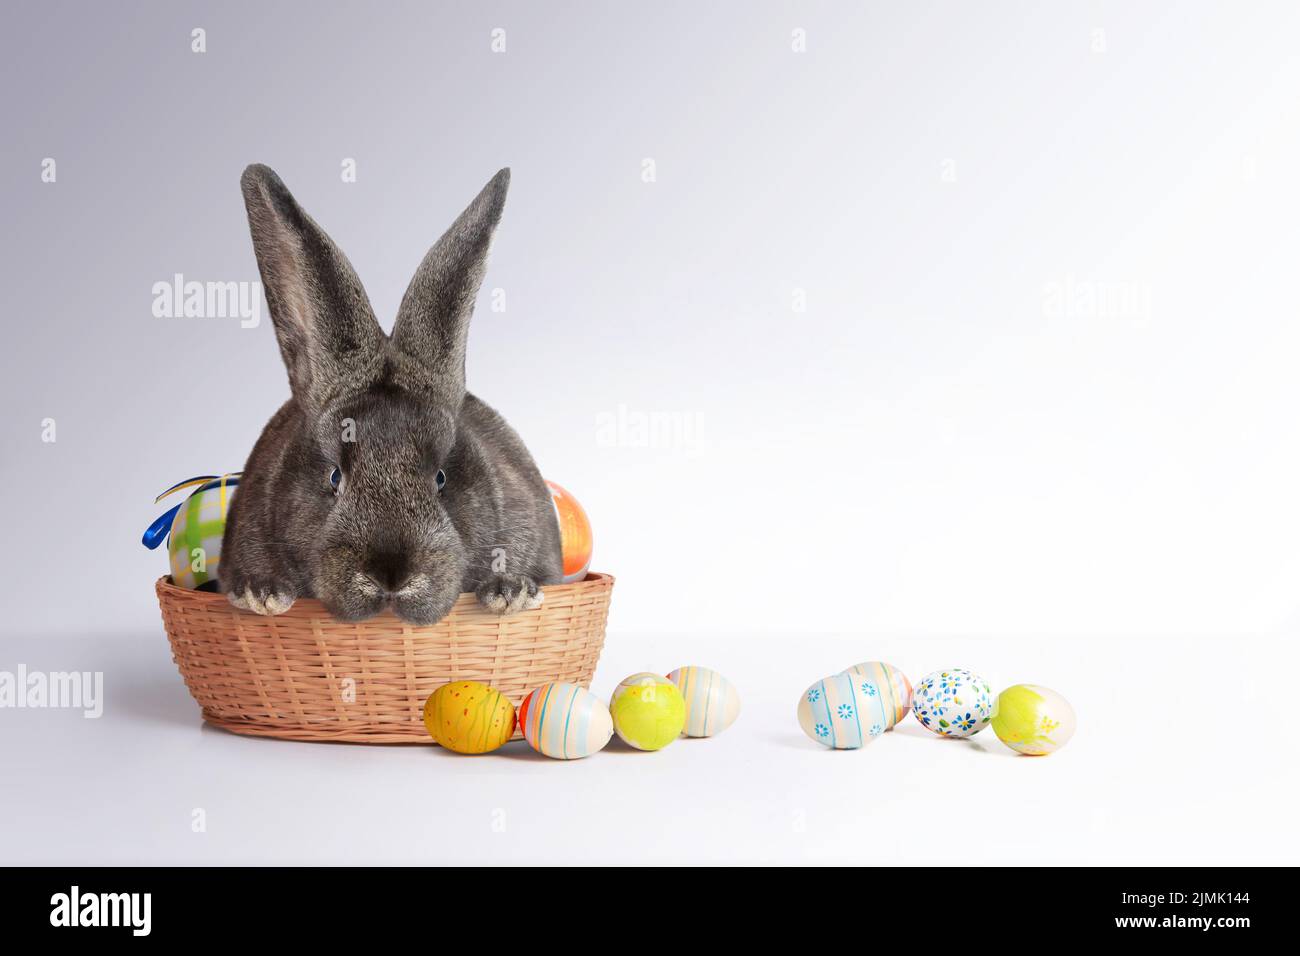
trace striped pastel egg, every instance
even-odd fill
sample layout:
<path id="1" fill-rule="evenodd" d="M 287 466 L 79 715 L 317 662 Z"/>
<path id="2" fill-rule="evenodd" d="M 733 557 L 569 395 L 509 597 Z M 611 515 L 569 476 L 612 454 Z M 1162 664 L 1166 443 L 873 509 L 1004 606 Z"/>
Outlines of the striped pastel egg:
<path id="1" fill-rule="evenodd" d="M 477 681 L 458 681 L 441 686 L 426 701 L 423 716 L 426 728 L 437 743 L 450 750 L 465 754 L 481 754 L 495 750 L 509 740 L 516 726 L 515 708 L 509 699 L 493 688 Z"/>
<path id="2" fill-rule="evenodd" d="M 829 748 L 838 749 L 857 749 L 869 743 L 885 731 L 888 717 L 885 697 L 874 683 L 863 678 L 842 673 L 819 680 L 805 691 L 798 704 L 797 715 L 800 726 L 811 739 Z"/>
<path id="3" fill-rule="evenodd" d="M 683 733 L 690 737 L 707 737 L 719 734 L 728 728 L 736 719 L 740 711 L 740 697 L 734 686 L 724 677 L 711 669 L 695 666 L 685 666 L 670 672 L 667 676 L 678 688 L 684 698 L 686 707 L 686 721 Z"/>
<path id="4" fill-rule="evenodd" d="M 886 705 L 886 731 L 890 730 L 905 717 L 911 706 L 913 690 L 909 680 L 903 672 L 889 663 L 877 661 L 856 664 L 843 673 L 871 681 L 884 697 Z"/>
<path id="5" fill-rule="evenodd" d="M 519 708 L 519 727 L 530 746 L 544 755 L 558 759 L 573 759 L 585 757 L 600 750 L 607 744 L 613 733 L 612 720 L 608 709 L 602 700 L 588 690 L 575 684 L 557 682 L 543 685 L 528 694 Z"/>

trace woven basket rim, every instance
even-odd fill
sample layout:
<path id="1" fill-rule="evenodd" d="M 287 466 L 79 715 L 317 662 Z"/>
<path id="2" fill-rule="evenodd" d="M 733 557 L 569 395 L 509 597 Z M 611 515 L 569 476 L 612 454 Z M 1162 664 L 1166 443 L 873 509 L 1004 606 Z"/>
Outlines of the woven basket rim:
<path id="1" fill-rule="evenodd" d="M 172 583 L 170 575 L 163 575 L 155 582 L 155 590 L 160 598 L 165 594 L 175 599 L 196 604 L 221 605 L 229 608 L 232 612 L 253 614 L 249 611 L 241 611 L 230 604 L 225 593 L 195 590 L 181 587 Z M 298 598 L 291 608 L 278 617 L 308 617 L 347 627 L 352 625 L 333 616 L 317 598 Z M 613 585 L 614 575 L 602 572 L 589 571 L 583 580 L 569 583 L 546 585 L 541 588 L 545 594 L 562 594 L 589 588 L 595 585 Z M 478 606 L 477 597 L 470 591 L 460 595 L 453 606 L 453 611 Z M 392 617 L 397 622 L 408 628 L 413 627 L 396 618 L 391 611 L 385 611 L 377 618 Z"/>

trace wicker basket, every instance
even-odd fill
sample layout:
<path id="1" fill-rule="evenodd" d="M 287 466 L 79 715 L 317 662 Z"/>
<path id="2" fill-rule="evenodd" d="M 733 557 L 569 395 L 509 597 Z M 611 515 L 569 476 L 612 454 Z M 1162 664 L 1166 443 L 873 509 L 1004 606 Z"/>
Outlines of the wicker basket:
<path id="1" fill-rule="evenodd" d="M 417 628 L 387 613 L 360 623 L 342 623 L 331 617 L 318 600 L 299 599 L 287 613 L 269 618 L 233 608 L 223 595 L 182 589 L 163 577 L 155 585 L 175 662 L 205 721 L 236 733 L 308 741 L 433 744 L 421 720 L 427 696 L 441 684 L 462 679 L 480 680 L 500 690 L 517 705 L 529 691 L 552 680 L 590 685 L 603 643 L 613 577 L 592 573 L 579 583 L 547 586 L 541 608 L 504 617 L 486 612 L 469 593 L 461 596 L 447 617 L 434 626 Z"/>

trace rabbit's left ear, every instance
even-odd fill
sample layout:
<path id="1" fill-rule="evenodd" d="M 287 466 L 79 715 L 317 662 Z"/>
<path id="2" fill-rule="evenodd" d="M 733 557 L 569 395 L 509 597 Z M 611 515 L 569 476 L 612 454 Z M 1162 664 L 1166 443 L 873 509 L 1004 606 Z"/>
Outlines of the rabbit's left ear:
<path id="1" fill-rule="evenodd" d="M 391 337 L 394 345 L 404 353 L 416 359 L 446 383 L 449 390 L 458 393 L 464 391 L 466 347 L 469 323 L 476 297 L 483 278 L 491 239 L 501 216 L 509 184 L 510 172 L 508 168 L 498 172 L 426 255 L 403 297 Z"/>
<path id="2" fill-rule="evenodd" d="M 246 169 L 241 180 L 255 252 L 274 327 L 295 397 L 308 408 L 317 407 L 362 378 L 374 365 L 383 348 L 384 336 L 360 282 L 348 260 L 319 225 L 307 215 L 271 168 L 254 164 Z"/>

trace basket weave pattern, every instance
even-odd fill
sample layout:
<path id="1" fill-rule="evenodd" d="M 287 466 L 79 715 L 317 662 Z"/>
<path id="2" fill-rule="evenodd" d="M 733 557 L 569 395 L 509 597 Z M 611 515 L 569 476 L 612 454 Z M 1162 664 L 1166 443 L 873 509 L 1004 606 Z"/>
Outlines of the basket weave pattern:
<path id="1" fill-rule="evenodd" d="M 433 743 L 423 725 L 423 706 L 429 694 L 442 684 L 458 680 L 479 680 L 499 690 L 518 706 L 528 691 L 553 680 L 589 686 L 602 648 L 614 578 L 593 572 L 581 583 L 547 586 L 541 608 L 503 617 L 481 609 L 473 595 L 462 595 L 446 618 L 431 627 L 412 626 L 388 612 L 357 624 L 336 621 L 317 600 L 301 599 L 285 614 L 267 618 L 231 607 L 224 595 L 182 589 L 162 578 L 155 585 L 165 626 L 180 673 L 208 723 L 239 733 L 297 740 L 381 743 Z"/>

